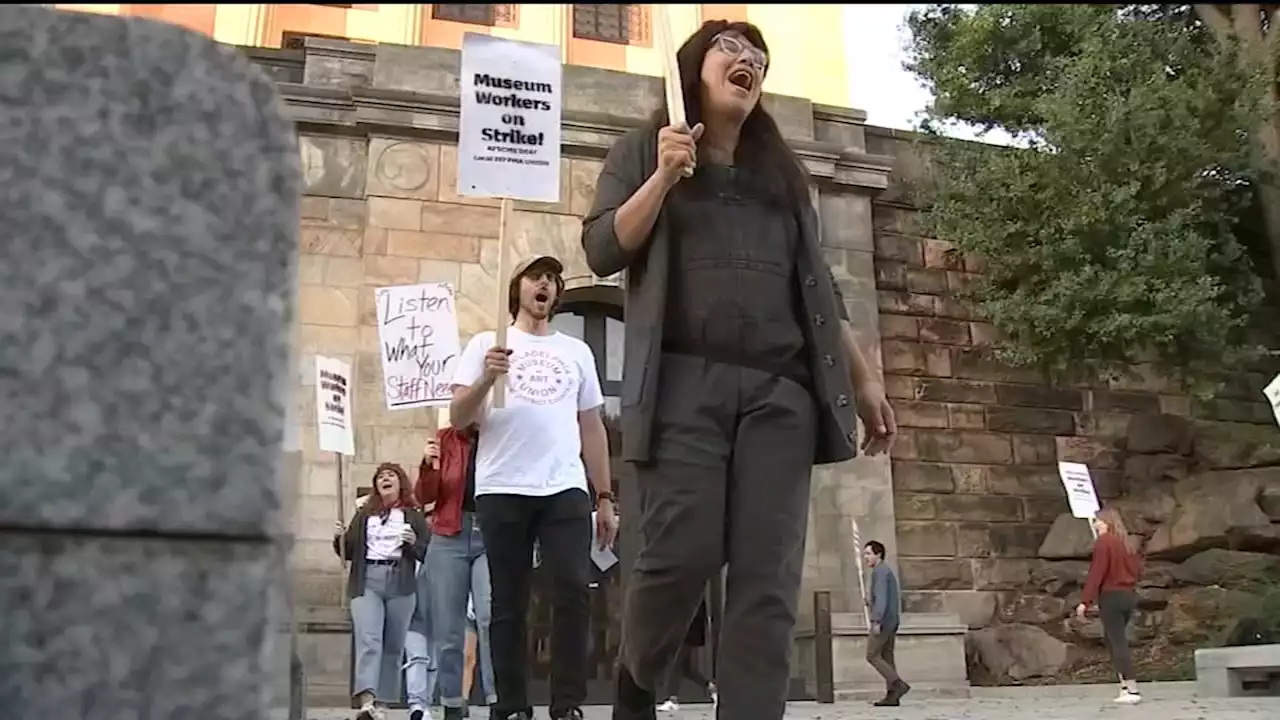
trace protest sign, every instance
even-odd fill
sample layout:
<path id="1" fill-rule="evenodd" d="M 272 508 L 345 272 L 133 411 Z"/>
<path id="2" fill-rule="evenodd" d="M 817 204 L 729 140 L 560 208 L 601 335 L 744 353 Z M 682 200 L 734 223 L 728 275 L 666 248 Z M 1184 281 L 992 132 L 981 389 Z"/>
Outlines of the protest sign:
<path id="1" fill-rule="evenodd" d="M 1058 462 L 1059 474 L 1068 498 L 1069 505 L 1073 516 L 1077 518 L 1093 518 L 1101 507 L 1098 500 L 1088 467 L 1084 464 L 1071 462 Z"/>
<path id="2" fill-rule="evenodd" d="M 529 43 L 470 32 L 464 36 L 462 51 L 457 193 L 464 196 L 503 198 L 556 203 L 560 198 L 560 176 L 562 72 L 559 46 Z"/>
<path id="3" fill-rule="evenodd" d="M 354 456 L 353 428 L 351 422 L 351 370 L 348 364 L 337 359 L 320 356 L 315 357 L 316 380 L 316 406 L 319 450 Z"/>
<path id="4" fill-rule="evenodd" d="M 453 287 L 448 283 L 428 283 L 422 284 L 379 288 L 375 290 L 376 318 L 381 349 L 385 401 L 388 410 L 447 406 L 452 398 L 451 388 L 453 371 L 460 349 Z"/>
<path id="5" fill-rule="evenodd" d="M 563 83 L 560 47 L 516 41 L 489 35 L 469 33 L 464 35 L 460 71 L 461 97 L 458 156 L 458 195 L 500 198 L 497 287 L 495 298 L 495 345 L 506 347 L 506 331 L 510 320 L 507 306 L 509 270 L 508 230 L 515 200 L 558 202 L 560 198 L 561 101 Z M 504 408 L 505 378 L 499 378 L 492 390 L 492 409 Z"/>
<path id="6" fill-rule="evenodd" d="M 1278 424 L 1280 424 L 1280 373 L 1262 390 L 1272 408 L 1275 417 Z"/>

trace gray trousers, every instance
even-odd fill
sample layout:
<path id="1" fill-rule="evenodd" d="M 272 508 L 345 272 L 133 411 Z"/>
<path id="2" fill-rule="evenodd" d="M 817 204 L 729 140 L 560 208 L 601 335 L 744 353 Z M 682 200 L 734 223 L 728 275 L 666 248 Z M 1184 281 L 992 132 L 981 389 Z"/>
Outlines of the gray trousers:
<path id="1" fill-rule="evenodd" d="M 365 587 L 362 596 L 352 598 L 350 608 L 353 626 L 353 640 L 355 644 L 354 680 L 353 695 L 371 691 L 379 702 L 388 703 L 399 701 L 401 692 L 401 660 L 407 633 L 415 607 L 416 599 L 414 594 L 395 596 L 389 594 L 390 582 L 393 566 L 372 564 L 365 567 Z"/>
<path id="2" fill-rule="evenodd" d="M 1130 590 L 1103 591 L 1098 598 L 1099 616 L 1103 626 L 1104 636 L 1117 674 L 1124 680 L 1135 680 L 1127 634 L 1128 625 L 1136 606 L 1136 594 Z"/>
<path id="3" fill-rule="evenodd" d="M 866 659 L 880 675 L 884 678 L 887 689 L 892 690 L 894 685 L 902 680 L 896 670 L 895 654 L 896 636 L 896 627 L 883 629 L 878 633 L 868 634 L 867 641 Z"/>
<path id="4" fill-rule="evenodd" d="M 657 693 L 680 648 L 710 578 L 728 564 L 716 679 L 720 694 L 717 716 L 737 720 L 777 720 L 783 717 L 790 680 L 790 659 L 806 537 L 810 481 L 816 438 L 816 410 L 809 391 L 793 381 L 752 370 L 685 356 L 663 355 L 652 461 L 635 465 L 641 544 L 628 581 L 623 616 L 621 662 L 639 687 Z"/>

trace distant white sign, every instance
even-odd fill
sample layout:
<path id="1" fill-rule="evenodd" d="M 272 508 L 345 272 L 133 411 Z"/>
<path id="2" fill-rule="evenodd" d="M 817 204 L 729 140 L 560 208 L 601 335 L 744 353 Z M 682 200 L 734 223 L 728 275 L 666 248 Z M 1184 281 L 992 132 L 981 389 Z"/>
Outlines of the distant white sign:
<path id="1" fill-rule="evenodd" d="M 1271 405 L 1278 424 L 1280 424 L 1280 373 L 1262 390 L 1265 396 Z"/>
<path id="2" fill-rule="evenodd" d="M 1093 518 L 1100 509 L 1100 504 L 1087 466 L 1081 463 L 1065 462 L 1058 463 L 1060 477 L 1066 491 L 1072 515 L 1077 518 Z"/>
<path id="3" fill-rule="evenodd" d="M 385 402 L 389 410 L 448 405 L 452 398 L 451 383 L 454 365 L 460 352 L 454 290 L 449 283 L 429 283 L 424 284 L 379 288 L 375 291 L 377 323 L 381 348 Z"/>
<path id="4" fill-rule="evenodd" d="M 509 198 L 530 201 L 557 202 L 560 198 L 560 174 L 562 71 L 559 46 L 529 43 L 469 32 L 463 39 L 461 67 L 461 99 L 458 154 L 458 194 L 464 196 Z"/>
<path id="5" fill-rule="evenodd" d="M 354 455 L 354 444 L 351 417 L 351 370 L 348 364 L 336 359 L 316 355 L 316 403 L 319 450 L 349 455 Z"/>

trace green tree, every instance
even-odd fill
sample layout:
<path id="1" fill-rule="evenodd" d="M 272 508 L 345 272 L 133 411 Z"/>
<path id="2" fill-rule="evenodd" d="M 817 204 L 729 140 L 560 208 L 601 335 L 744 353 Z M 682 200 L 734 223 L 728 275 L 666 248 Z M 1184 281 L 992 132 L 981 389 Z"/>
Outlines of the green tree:
<path id="1" fill-rule="evenodd" d="M 928 231 L 985 260 L 987 269 L 972 289 L 980 308 L 1006 338 L 999 352 L 1007 362 L 1057 369 L 1119 371 L 1147 358 L 1190 379 L 1202 379 L 1255 353 L 1249 323 L 1262 298 L 1260 284 L 1247 250 L 1250 228 L 1264 228 L 1259 259 L 1268 263 L 1267 237 L 1280 238 L 1280 214 L 1273 225 L 1251 217 L 1271 178 L 1270 131 L 1274 71 L 1246 58 L 1233 30 L 1216 32 L 1192 6 L 1016 5 L 934 5 L 910 14 L 910 68 L 935 93 L 926 128 L 958 122 L 1007 132 L 1019 140 L 1019 150 L 951 141 L 931 142 L 929 172 L 922 185 Z M 1221 17 L 1231 10 L 1209 5 Z"/>

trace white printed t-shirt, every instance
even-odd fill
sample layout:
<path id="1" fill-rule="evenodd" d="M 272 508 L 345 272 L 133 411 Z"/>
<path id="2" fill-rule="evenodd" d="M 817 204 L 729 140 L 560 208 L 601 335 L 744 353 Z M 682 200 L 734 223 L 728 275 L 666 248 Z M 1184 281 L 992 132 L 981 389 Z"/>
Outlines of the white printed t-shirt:
<path id="1" fill-rule="evenodd" d="M 479 437 L 475 481 L 475 493 L 547 496 L 575 488 L 587 491 L 586 471 L 582 461 L 578 413 L 600 407 L 604 403 L 593 352 L 584 342 L 559 332 L 546 335 L 532 335 L 510 326 L 507 331 L 507 347 L 512 350 L 506 382 L 505 408 L 493 410 L 487 397 Z M 480 332 L 470 340 L 456 365 L 454 385 L 474 386 L 484 374 L 484 353 L 495 344 L 495 332 Z"/>
<path id="2" fill-rule="evenodd" d="M 366 560 L 383 560 L 398 559 L 401 555 L 401 550 L 403 530 L 407 524 L 403 511 L 397 508 L 389 511 L 388 515 L 384 518 L 379 514 L 370 515 L 366 520 Z"/>

